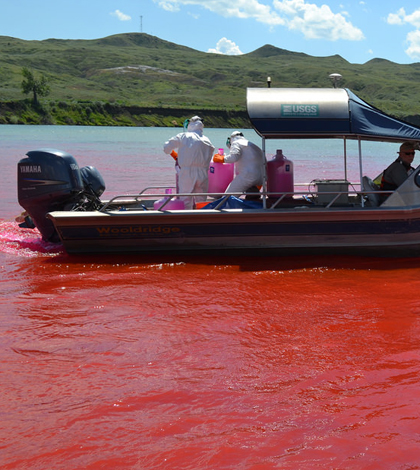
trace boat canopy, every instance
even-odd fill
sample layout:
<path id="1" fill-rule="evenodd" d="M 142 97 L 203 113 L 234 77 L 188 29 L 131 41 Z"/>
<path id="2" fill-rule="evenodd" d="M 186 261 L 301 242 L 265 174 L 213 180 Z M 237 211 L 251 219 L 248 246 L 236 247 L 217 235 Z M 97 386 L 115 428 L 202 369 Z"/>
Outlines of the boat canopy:
<path id="1" fill-rule="evenodd" d="M 420 128 L 392 117 L 365 102 L 348 89 L 322 88 L 247 88 L 247 109 L 250 120 L 255 130 L 261 137 L 269 139 L 300 138 L 341 138 L 398 142 L 403 141 L 420 141 Z"/>

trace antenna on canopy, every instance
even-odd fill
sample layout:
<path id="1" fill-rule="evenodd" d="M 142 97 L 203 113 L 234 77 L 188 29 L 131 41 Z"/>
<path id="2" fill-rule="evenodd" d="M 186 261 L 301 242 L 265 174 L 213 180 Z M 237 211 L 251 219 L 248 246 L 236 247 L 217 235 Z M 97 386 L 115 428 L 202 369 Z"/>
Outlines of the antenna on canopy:
<path id="1" fill-rule="evenodd" d="M 142 25 L 143 16 L 140 16 L 140 31 L 142 34 L 143 30 L 143 23 Z"/>
<path id="2" fill-rule="evenodd" d="M 329 75 L 329 77 L 332 81 L 333 83 L 333 87 L 336 88 L 337 88 L 337 82 L 342 79 L 342 75 L 338 73 L 333 73 Z"/>

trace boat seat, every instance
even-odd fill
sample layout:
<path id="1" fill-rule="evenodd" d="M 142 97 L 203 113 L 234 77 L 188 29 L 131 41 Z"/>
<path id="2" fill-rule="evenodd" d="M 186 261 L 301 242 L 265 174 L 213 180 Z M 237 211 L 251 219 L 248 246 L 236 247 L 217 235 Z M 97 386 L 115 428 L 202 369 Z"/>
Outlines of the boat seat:
<path id="1" fill-rule="evenodd" d="M 375 194 L 375 191 L 379 191 L 380 188 L 372 181 L 372 179 L 366 176 L 362 176 L 362 181 L 363 189 L 370 192 L 365 194 L 365 198 L 366 197 L 369 204 L 369 206 L 375 207 L 379 206 L 381 202 L 379 193 Z"/>

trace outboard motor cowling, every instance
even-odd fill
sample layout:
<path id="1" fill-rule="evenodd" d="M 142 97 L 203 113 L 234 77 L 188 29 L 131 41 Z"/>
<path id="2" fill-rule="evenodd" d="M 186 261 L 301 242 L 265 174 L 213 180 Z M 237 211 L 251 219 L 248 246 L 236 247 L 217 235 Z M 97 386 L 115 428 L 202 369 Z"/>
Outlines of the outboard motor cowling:
<path id="1" fill-rule="evenodd" d="M 100 173 L 95 167 L 91 166 L 85 166 L 80 169 L 80 172 L 85 189 L 89 188 L 95 196 L 99 198 L 103 193 L 105 189 L 105 184 L 103 179 Z"/>
<path id="2" fill-rule="evenodd" d="M 46 217 L 46 213 L 57 210 L 63 210 L 67 207 L 71 206 L 80 200 L 84 185 L 78 165 L 74 157 L 63 151 L 52 149 L 42 149 L 28 152 L 26 157 L 19 161 L 17 170 L 18 190 L 18 202 L 27 212 L 40 232 L 44 240 L 56 242 L 58 238 L 52 222 Z"/>

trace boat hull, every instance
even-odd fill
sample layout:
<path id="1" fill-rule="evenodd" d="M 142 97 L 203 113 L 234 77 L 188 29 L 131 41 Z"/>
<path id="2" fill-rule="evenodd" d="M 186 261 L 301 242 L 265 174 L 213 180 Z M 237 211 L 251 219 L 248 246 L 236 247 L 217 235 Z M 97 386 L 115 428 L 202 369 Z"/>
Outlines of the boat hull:
<path id="1" fill-rule="evenodd" d="M 53 212 L 48 215 L 55 227 L 65 248 L 68 253 L 169 252 L 205 252 L 222 251 L 253 254 L 269 253 L 284 254 L 327 252 L 381 255 L 413 256 L 420 251 L 420 209 L 386 210 L 377 209 L 335 210 L 310 210 L 303 208 L 291 211 L 271 210 L 241 210 L 159 211 L 113 212 Z"/>

